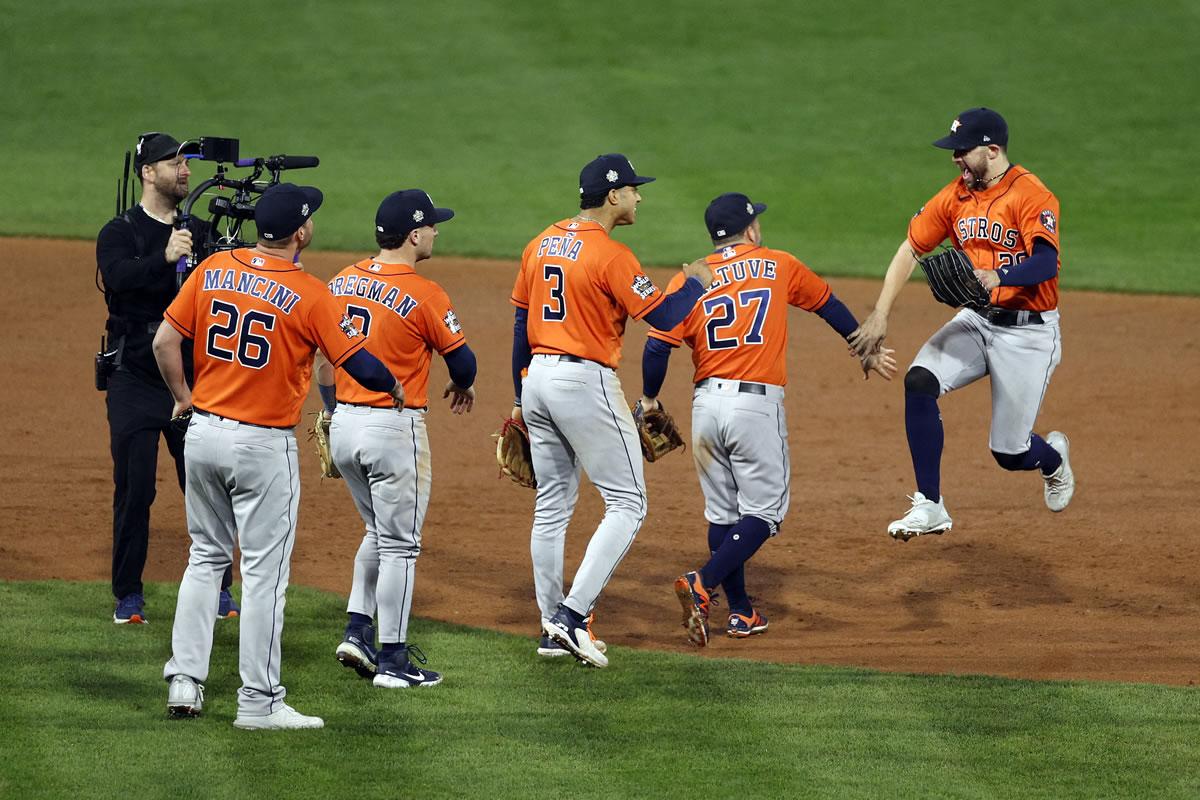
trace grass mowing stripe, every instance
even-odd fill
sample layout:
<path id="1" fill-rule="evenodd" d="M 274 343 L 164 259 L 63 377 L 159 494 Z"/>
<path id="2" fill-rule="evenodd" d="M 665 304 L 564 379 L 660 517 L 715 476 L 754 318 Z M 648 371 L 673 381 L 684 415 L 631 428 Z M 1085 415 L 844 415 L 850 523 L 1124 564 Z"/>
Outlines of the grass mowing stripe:
<path id="1" fill-rule="evenodd" d="M 302 588 L 289 589 L 283 678 L 295 707 L 325 717 L 325 731 L 257 734 L 234 730 L 237 622 L 218 622 L 204 716 L 198 720 L 167 720 L 161 669 L 168 656 L 175 587 L 147 586 L 148 626 L 113 626 L 105 584 L 0 583 L 3 694 L 0 698 L 0 790 L 15 796 L 248 796 L 326 797 L 347 792 L 427 797 L 567 795 L 661 797 L 702 786 L 705 794 L 756 797 L 997 797 L 1194 796 L 1200 789 L 1200 732 L 1195 691 L 1173 687 L 882 674 L 861 670 L 771 664 L 612 648 L 613 668 L 586 670 L 565 659 L 544 662 L 533 655 L 534 639 L 417 620 L 412 635 L 447 681 L 429 690 L 381 691 L 338 666 L 332 656 L 344 620 L 341 597 Z"/>
<path id="2" fill-rule="evenodd" d="M 938 5 L 862 0 L 806 5 L 802 12 L 785 0 L 762 0 L 729 21 L 728 6 L 715 0 L 652 3 L 612 0 L 601 7 L 450 0 L 433 10 L 373 2 L 219 4 L 204 15 L 172 13 L 144 0 L 115 0 L 100 6 L 52 0 L 39 4 L 14 4 L 0 24 L 13 43 L 0 54 L 9 113 L 0 158 L 9 168 L 0 195 L 0 233 L 94 237 L 108 215 L 121 152 L 141 129 L 240 137 L 245 155 L 285 152 L 320 154 L 323 166 L 290 177 L 320 185 L 328 198 L 318 218 L 317 247 L 370 251 L 371 220 L 380 197 L 401 186 L 421 186 L 459 213 L 439 241 L 438 253 L 516 258 L 529 237 L 573 209 L 577 170 L 594 154 L 621 149 L 658 182 L 647 188 L 640 224 L 619 234 L 647 264 L 675 264 L 706 251 L 703 206 L 721 191 L 742 190 L 772 205 L 763 225 L 769 243 L 796 252 L 822 274 L 881 276 L 913 212 L 954 175 L 947 154 L 929 147 L 957 111 L 981 103 L 1000 109 L 1012 124 L 1012 157 L 1041 176 L 1061 199 L 1065 287 L 1195 293 L 1193 242 L 1200 238 L 1199 207 L 1178 150 L 1200 124 L 1200 84 L 1189 79 L 1200 22 L 1194 2 L 1162 0 L 1151 13 L 1134 4 L 1013 0 L 987 32 L 973 29 Z M 162 42 L 172 42 L 180 63 L 166 67 L 159 92 L 136 79 L 165 57 Z M 970 54 L 980 39 L 989 42 L 986 58 Z"/>

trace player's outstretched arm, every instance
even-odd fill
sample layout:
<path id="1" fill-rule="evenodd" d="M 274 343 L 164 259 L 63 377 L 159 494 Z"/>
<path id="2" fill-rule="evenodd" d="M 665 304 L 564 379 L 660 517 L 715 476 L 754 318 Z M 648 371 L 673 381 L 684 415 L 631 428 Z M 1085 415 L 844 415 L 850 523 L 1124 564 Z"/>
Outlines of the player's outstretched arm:
<path id="1" fill-rule="evenodd" d="M 665 380 L 672 348 L 668 343 L 653 337 L 648 337 L 644 347 L 642 364 L 643 382 L 643 391 L 640 403 L 643 409 L 650 410 L 658 407 L 657 397 Z"/>
<path id="2" fill-rule="evenodd" d="M 875 351 L 886 336 L 888 318 L 895 299 L 911 275 L 917 264 L 917 256 L 906 238 L 901 244 L 889 265 L 880 294 L 872 311 L 858 328 L 848 338 L 851 351 L 860 358 Z"/>
<path id="3" fill-rule="evenodd" d="M 181 333 L 170 324 L 164 321 L 158 328 L 152 343 L 152 349 L 161 374 L 174 399 L 172 417 L 176 417 L 191 407 L 192 401 L 191 392 L 186 382 L 181 347 L 184 338 Z"/>

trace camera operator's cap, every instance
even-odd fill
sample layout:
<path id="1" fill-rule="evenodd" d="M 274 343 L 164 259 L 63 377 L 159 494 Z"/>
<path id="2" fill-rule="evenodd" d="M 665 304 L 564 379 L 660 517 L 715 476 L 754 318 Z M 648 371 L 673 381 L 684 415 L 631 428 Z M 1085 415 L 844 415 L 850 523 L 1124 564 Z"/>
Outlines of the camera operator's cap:
<path id="1" fill-rule="evenodd" d="M 378 209 L 376 217 L 376 232 L 390 236 L 404 236 L 415 229 L 444 222 L 454 217 L 453 209 L 435 207 L 428 193 L 419 189 L 409 189 L 392 193 L 383 200 Z"/>
<path id="2" fill-rule="evenodd" d="M 255 205 L 254 219 L 260 238 L 273 241 L 285 239 L 295 233 L 315 213 L 322 203 L 323 195 L 319 189 L 309 186 L 300 186 L 290 183 L 280 183 L 265 190 Z"/>
<path id="3" fill-rule="evenodd" d="M 725 193 L 711 201 L 705 212 L 705 222 L 712 239 L 723 239 L 740 233 L 750 226 L 756 217 L 767 209 L 766 204 L 752 202 L 746 195 L 739 193 Z"/>
<path id="4" fill-rule="evenodd" d="M 623 154 L 613 153 L 599 156 L 584 167 L 580 174 L 580 194 L 584 196 L 605 194 L 612 189 L 618 189 L 627 185 L 637 186 L 654 181 L 653 177 L 638 176 L 632 164 Z"/>
<path id="5" fill-rule="evenodd" d="M 1006 146 L 1008 142 L 1008 124 L 998 112 L 984 107 L 967 109 L 956 117 L 950 127 L 950 134 L 933 142 L 934 147 L 952 150 L 968 150 L 983 145 L 992 144 Z"/>
<path id="6" fill-rule="evenodd" d="M 171 135 L 160 132 L 149 132 L 139 135 L 134 157 L 135 166 L 139 171 L 142 166 L 164 160 L 172 159 L 181 154 L 193 154 L 199 152 L 199 142 L 188 142 L 183 145 Z"/>

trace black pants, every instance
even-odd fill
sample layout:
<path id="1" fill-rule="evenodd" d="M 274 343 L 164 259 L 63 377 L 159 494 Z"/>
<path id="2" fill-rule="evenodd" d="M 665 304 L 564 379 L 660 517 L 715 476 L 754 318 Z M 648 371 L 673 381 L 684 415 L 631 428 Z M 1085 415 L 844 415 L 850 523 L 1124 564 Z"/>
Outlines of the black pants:
<path id="1" fill-rule="evenodd" d="M 177 480 L 181 490 L 185 487 L 184 452 L 184 434 L 169 425 L 173 402 L 168 390 L 141 381 L 121 368 L 111 376 L 107 397 L 110 443 L 114 466 L 112 591 L 116 598 L 143 591 L 142 574 L 147 556 L 149 532 L 150 508 L 155 498 L 159 437 L 164 437 L 175 463 Z M 222 588 L 228 588 L 233 579 L 231 567 L 223 577 Z"/>

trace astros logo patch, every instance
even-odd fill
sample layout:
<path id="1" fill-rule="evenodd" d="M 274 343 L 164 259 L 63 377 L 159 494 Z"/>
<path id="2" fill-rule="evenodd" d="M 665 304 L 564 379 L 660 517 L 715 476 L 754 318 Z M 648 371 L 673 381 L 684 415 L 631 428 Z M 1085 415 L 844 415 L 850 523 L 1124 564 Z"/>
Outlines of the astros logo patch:
<path id="1" fill-rule="evenodd" d="M 1045 209 L 1040 214 L 1040 222 L 1045 229 L 1052 234 L 1056 233 L 1056 218 L 1053 212 L 1049 209 Z"/>

